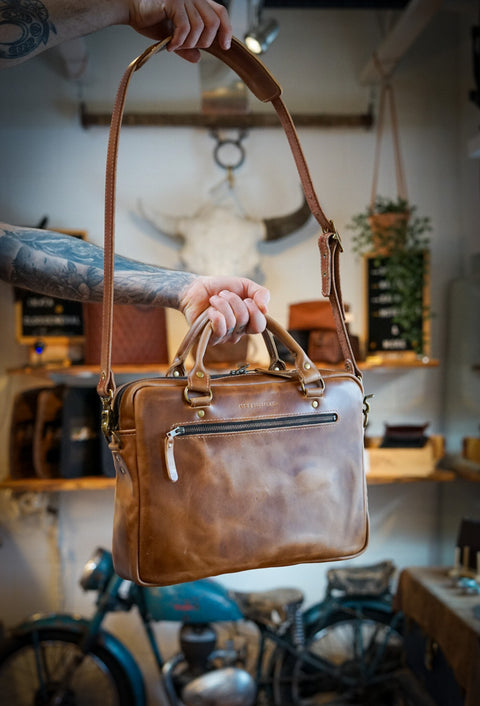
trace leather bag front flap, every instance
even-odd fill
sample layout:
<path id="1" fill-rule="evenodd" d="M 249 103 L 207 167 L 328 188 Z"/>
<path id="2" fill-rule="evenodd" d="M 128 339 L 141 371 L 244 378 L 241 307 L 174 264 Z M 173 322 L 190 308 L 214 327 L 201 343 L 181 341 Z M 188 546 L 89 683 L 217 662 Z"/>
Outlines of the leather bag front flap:
<path id="1" fill-rule="evenodd" d="M 212 381 L 213 399 L 201 415 L 184 401 L 185 380 L 168 378 L 132 383 L 120 394 L 117 462 L 123 466 L 117 474 L 116 523 L 114 553 L 117 571 L 141 584 L 166 585 L 212 575 L 253 568 L 339 559 L 356 555 L 365 549 L 368 535 L 365 480 L 363 469 L 362 383 L 347 373 L 325 375 L 326 389 L 316 397 L 305 397 L 295 379 L 259 372 L 237 376 L 227 375 Z M 170 479 L 165 450 L 166 434 L 179 427 L 195 432 L 173 437 L 177 482 Z M 262 429 L 248 429 L 250 423 L 266 423 Z M 209 431 L 209 425 L 226 425 L 224 429 Z"/>

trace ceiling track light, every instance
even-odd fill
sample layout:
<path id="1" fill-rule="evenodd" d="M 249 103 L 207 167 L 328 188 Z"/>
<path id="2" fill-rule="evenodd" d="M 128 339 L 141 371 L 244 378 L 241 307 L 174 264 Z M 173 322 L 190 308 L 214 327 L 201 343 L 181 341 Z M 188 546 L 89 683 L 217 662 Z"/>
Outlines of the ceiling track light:
<path id="1" fill-rule="evenodd" d="M 279 27 L 278 22 L 273 18 L 267 19 L 263 19 L 263 0 L 248 0 L 248 29 L 244 37 L 245 43 L 250 50 L 256 54 L 260 54 L 265 53 L 278 35 Z"/>

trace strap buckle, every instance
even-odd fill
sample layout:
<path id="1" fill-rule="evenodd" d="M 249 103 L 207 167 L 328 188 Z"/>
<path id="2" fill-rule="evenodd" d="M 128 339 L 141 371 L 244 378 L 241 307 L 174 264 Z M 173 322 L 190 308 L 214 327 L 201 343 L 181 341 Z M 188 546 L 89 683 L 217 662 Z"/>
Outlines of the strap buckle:
<path id="1" fill-rule="evenodd" d="M 332 227 L 334 232 L 333 232 L 331 237 L 338 242 L 338 247 L 340 248 L 340 252 L 344 253 L 344 251 L 341 238 L 339 234 L 336 230 L 332 220 Z"/>
<path id="2" fill-rule="evenodd" d="M 108 396 L 101 397 L 102 410 L 101 413 L 101 428 L 107 442 L 109 442 L 112 436 L 112 411 L 113 395 L 113 391 L 110 389 L 108 392 Z"/>

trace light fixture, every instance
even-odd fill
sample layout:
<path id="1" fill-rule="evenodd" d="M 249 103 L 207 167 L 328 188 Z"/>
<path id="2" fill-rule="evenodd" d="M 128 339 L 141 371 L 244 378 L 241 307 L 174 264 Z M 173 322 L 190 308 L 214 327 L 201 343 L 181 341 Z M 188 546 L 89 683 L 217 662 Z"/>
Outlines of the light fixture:
<path id="1" fill-rule="evenodd" d="M 265 52 L 276 38 L 279 30 L 278 22 L 272 18 L 264 20 L 262 16 L 263 0 L 249 0 L 248 5 L 248 29 L 244 37 L 245 43 L 250 50 L 256 54 L 261 54 Z"/>

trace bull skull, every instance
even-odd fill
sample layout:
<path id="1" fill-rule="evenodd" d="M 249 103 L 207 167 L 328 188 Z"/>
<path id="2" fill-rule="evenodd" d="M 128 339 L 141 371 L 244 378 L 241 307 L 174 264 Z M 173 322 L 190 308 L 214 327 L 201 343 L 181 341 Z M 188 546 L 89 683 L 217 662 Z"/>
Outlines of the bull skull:
<path id="1" fill-rule="evenodd" d="M 305 198 L 300 208 L 288 215 L 267 219 L 254 219 L 241 213 L 234 205 L 223 205 L 207 204 L 191 217 L 173 217 L 151 210 L 140 204 L 141 215 L 158 231 L 181 245 L 180 254 L 182 267 L 198 274 L 243 276 L 255 277 L 259 269 L 260 259 L 258 248 L 259 243 L 279 240 L 299 230 L 308 220 L 311 213 Z"/>

